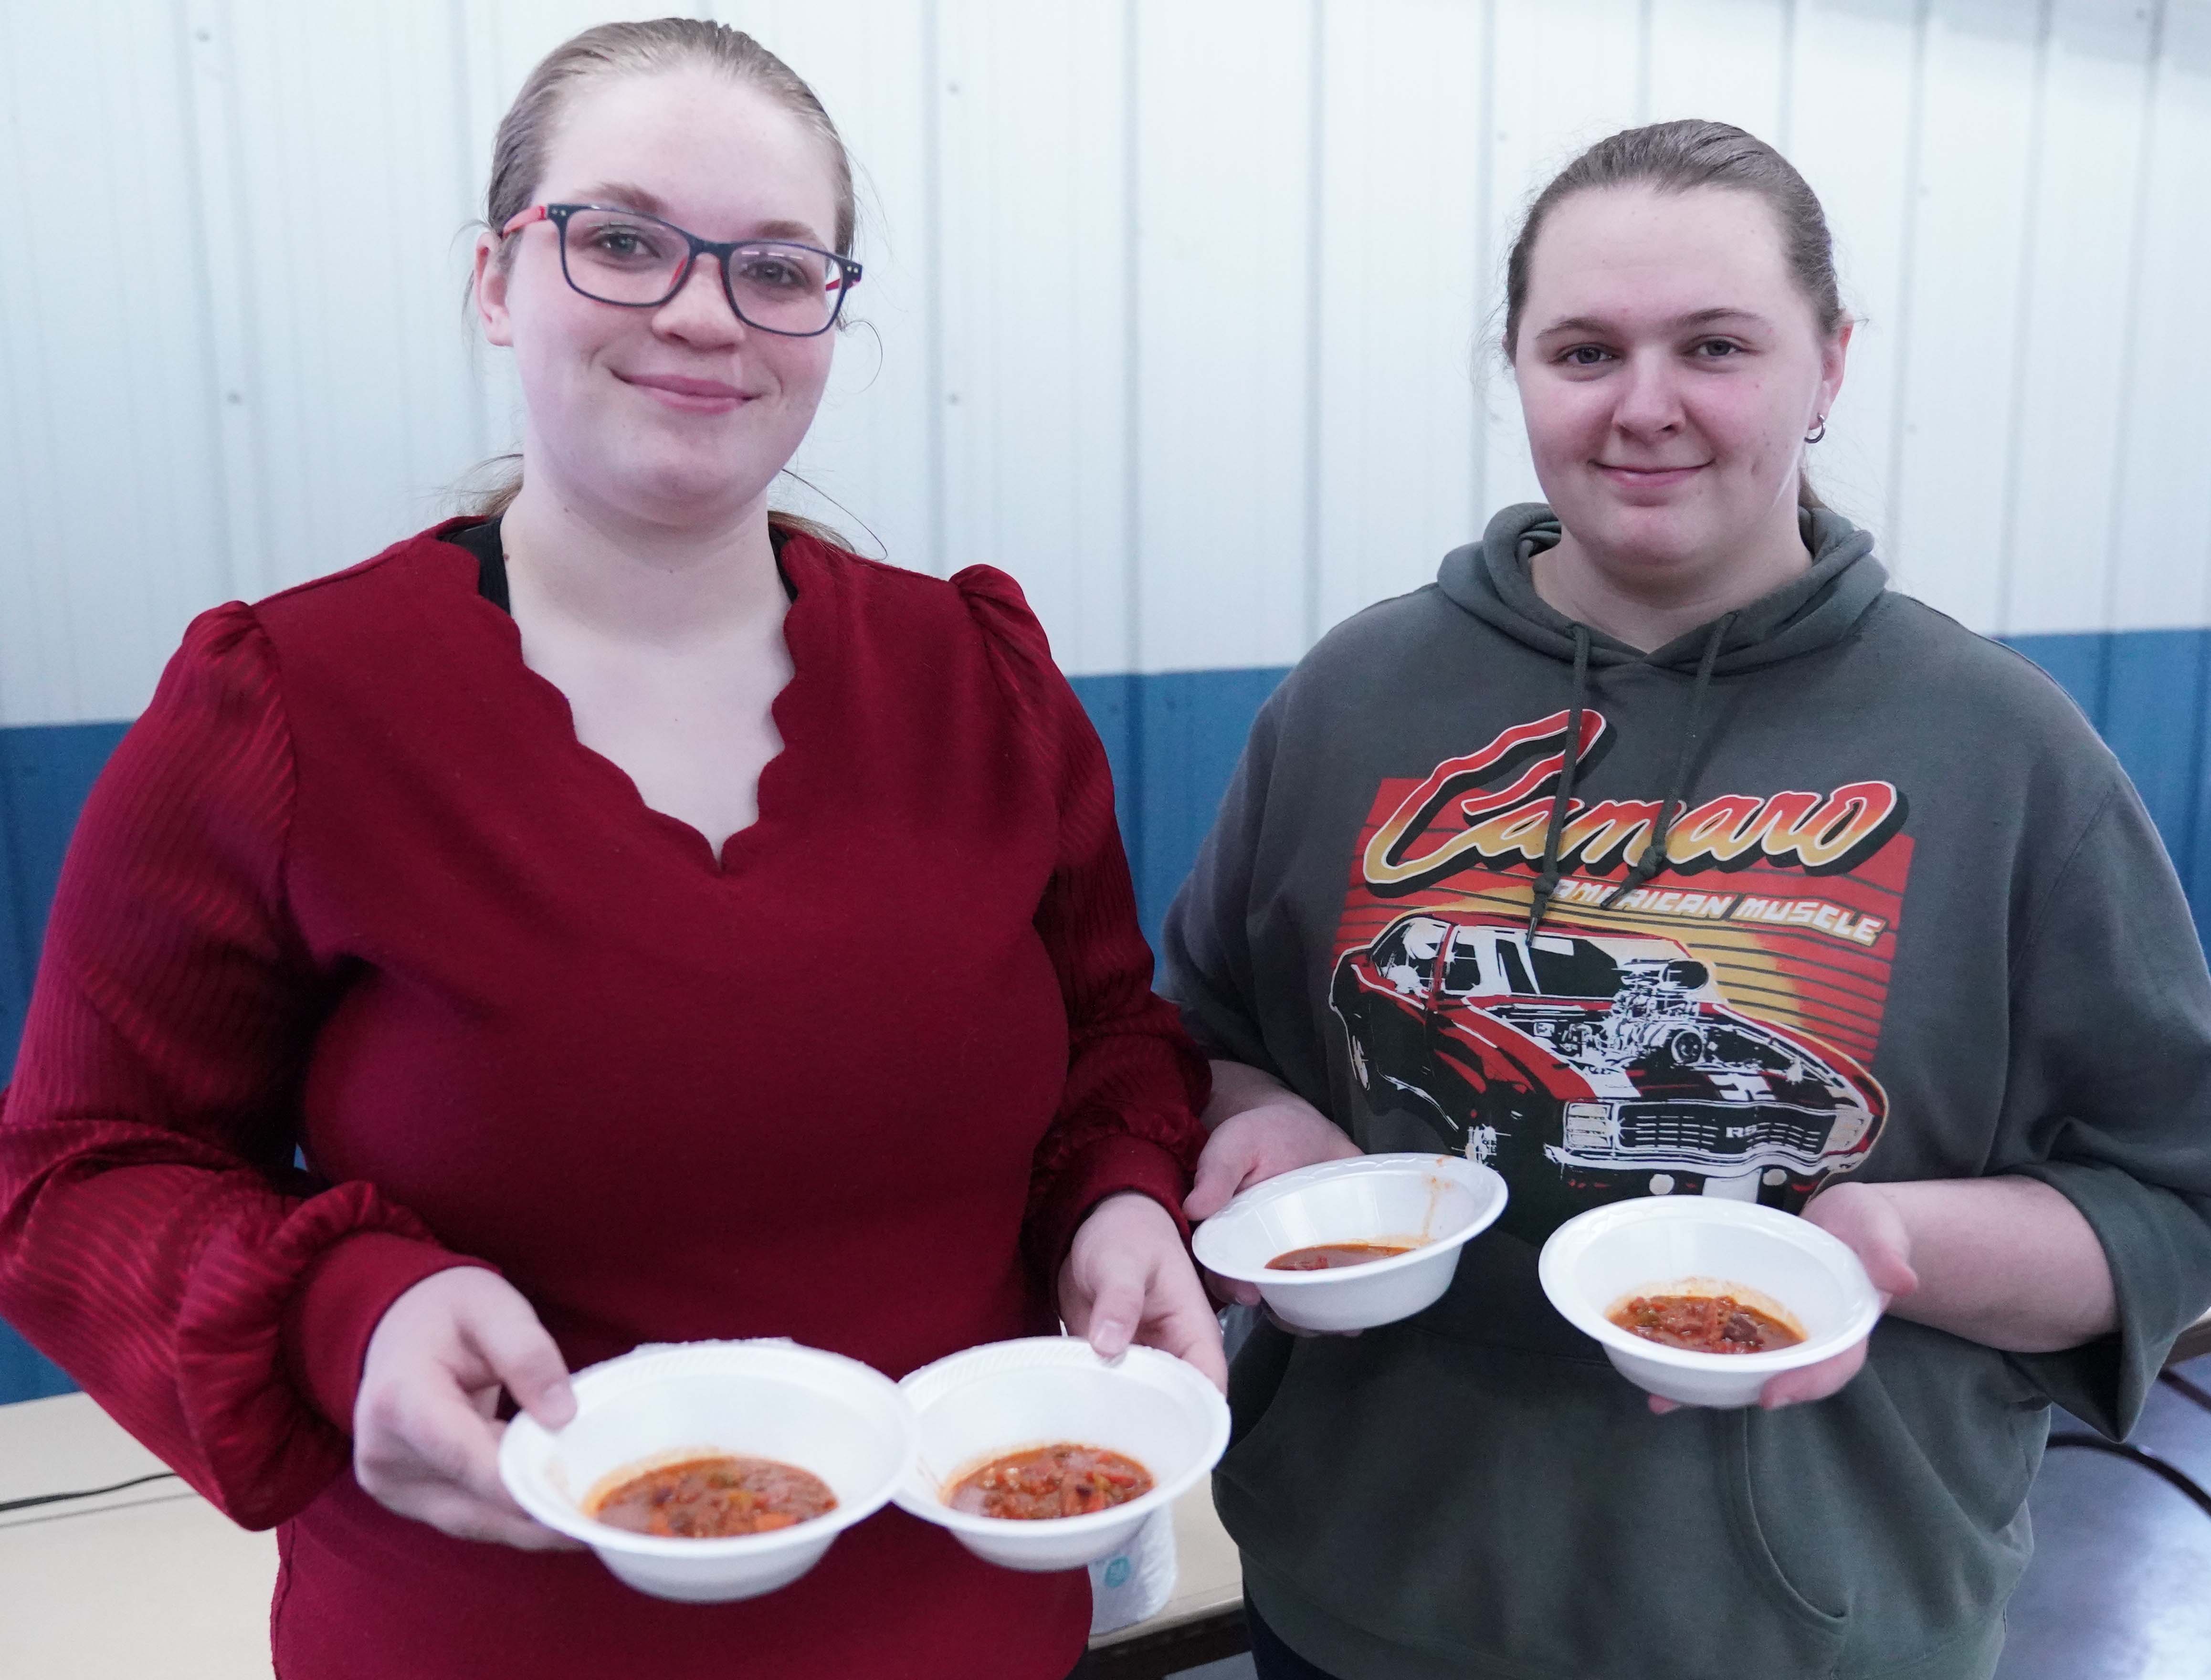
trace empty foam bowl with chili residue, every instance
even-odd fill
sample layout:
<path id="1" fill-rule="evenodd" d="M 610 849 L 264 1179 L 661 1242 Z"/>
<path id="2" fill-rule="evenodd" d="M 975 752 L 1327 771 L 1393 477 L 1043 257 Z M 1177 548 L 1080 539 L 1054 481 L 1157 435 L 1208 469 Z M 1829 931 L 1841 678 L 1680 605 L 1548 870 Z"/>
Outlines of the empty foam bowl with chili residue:
<path id="1" fill-rule="evenodd" d="M 1881 1301 L 1852 1250 L 1830 1234 L 1798 1217 L 1765 1206 L 1709 1196 L 1638 1198 L 1600 1206 L 1566 1222 L 1548 1238 L 1539 1258 L 1539 1280 L 1552 1304 L 1576 1328 L 1595 1339 L 1620 1374 L 1651 1393 L 1686 1404 L 1724 1408 L 1754 1405 L 1769 1377 L 1835 1357 L 1866 1339 L 1881 1313 Z M 1618 1325 L 1610 1316 L 1635 1296 L 1725 1295 L 1778 1317 L 1804 1337 L 1795 1345 L 1749 1353 L 1707 1352 L 1657 1343 Z"/>
<path id="2" fill-rule="evenodd" d="M 900 1386 L 917 1418 L 918 1460 L 894 1497 L 902 1510 L 948 1530 L 967 1550 L 991 1562 L 1022 1571 L 1053 1571 L 1081 1567 L 1121 1552 L 1148 1518 L 1180 1496 L 1210 1472 L 1227 1447 L 1230 1424 L 1227 1403 L 1206 1376 L 1179 1358 L 1148 1347 L 1132 1347 L 1119 1359 L 1106 1362 L 1082 1339 L 1063 1336 L 988 1344 L 948 1357 L 909 1375 Z M 1023 1520 L 955 1510 L 949 1502 L 954 1487 L 983 1465 L 1018 1453 L 1059 1443 L 1098 1448 L 1135 1460 L 1152 1478 L 1151 1490 L 1099 1511 L 1070 1516 Z"/>
<path id="3" fill-rule="evenodd" d="M 880 1509 L 910 1472 L 916 1442 L 913 1413 L 890 1378 L 851 1358 L 784 1341 L 697 1342 L 649 1346 L 574 1374 L 577 1417 L 556 1432 L 519 1416 L 507 1428 L 499 1450 L 501 1479 L 521 1507 L 541 1523 L 585 1543 L 615 1576 L 641 1592 L 669 1600 L 713 1602 L 752 1598 L 789 1584 L 818 1562 L 839 1533 Z M 765 1532 L 704 1538 L 654 1536 L 601 1523 L 591 1514 L 597 1497 L 626 1478 L 688 1459 L 723 1455 L 770 1459 L 805 1471 L 828 1485 L 836 1504 L 824 1514 Z"/>
<path id="4" fill-rule="evenodd" d="M 1286 1323 L 1305 1331 L 1341 1332 L 1371 1328 L 1406 1318 L 1429 1307 L 1450 1288 L 1463 1245 L 1493 1224 L 1506 1206 L 1507 1187 L 1496 1171 L 1458 1156 L 1386 1152 L 1324 1163 L 1281 1175 L 1245 1191 L 1196 1229 L 1192 1250 L 1201 1264 L 1221 1277 L 1256 1284 L 1269 1308 Z M 1300 1248 L 1346 1243 L 1405 1248 L 1405 1252 L 1364 1263 L 1314 1271 L 1274 1270 L 1269 1263 Z"/>

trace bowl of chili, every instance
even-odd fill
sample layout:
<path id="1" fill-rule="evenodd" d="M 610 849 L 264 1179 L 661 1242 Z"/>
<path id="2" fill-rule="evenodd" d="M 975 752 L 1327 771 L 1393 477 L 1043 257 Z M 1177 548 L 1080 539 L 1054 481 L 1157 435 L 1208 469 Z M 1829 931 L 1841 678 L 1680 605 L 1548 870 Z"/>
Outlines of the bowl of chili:
<path id="1" fill-rule="evenodd" d="M 1838 1239 L 1801 1218 L 1765 1206 L 1711 1197 L 1643 1197 L 1607 1205 L 1569 1219 L 1554 1232 L 1541 1254 L 1538 1276 L 1549 1301 L 1571 1324 L 1597 1341 L 1617 1370 L 1645 1391 L 1686 1404 L 1732 1408 L 1754 1404 L 1769 1377 L 1839 1355 L 1868 1338 L 1883 1308 L 1857 1255 Z"/>
<path id="2" fill-rule="evenodd" d="M 789 1584 L 817 1562 L 839 1532 L 882 1508 L 910 1469 L 914 1453 L 914 1415 L 891 1379 L 859 1361 L 784 1341 L 696 1343 L 645 1347 L 573 1375 L 577 1416 L 560 1431 L 547 1431 L 525 1415 L 511 1422 L 500 1445 L 500 1478 L 518 1503 L 536 1520 L 583 1542 L 624 1582 L 656 1598 L 710 1603 L 754 1597 Z"/>
<path id="3" fill-rule="evenodd" d="M 917 1417 L 916 1465 L 894 1496 L 901 1509 L 948 1530 L 973 1554 L 1004 1567 L 1032 1572 L 1076 1568 L 1123 1550 L 1144 1521 L 1202 1479 L 1226 1450 L 1230 1425 L 1227 1404 L 1208 1378 L 1178 1357 L 1142 1345 L 1108 1363 L 1081 1339 L 1061 1335 L 986 1345 L 948 1357 L 912 1374 L 900 1385 Z"/>
<path id="4" fill-rule="evenodd" d="M 1388 1152 L 1324 1163 L 1278 1175 L 1246 1190 L 1196 1229 L 1192 1249 L 1199 1263 L 1221 1277 L 1256 1284 L 1273 1314 L 1290 1326 L 1311 1331 L 1342 1332 L 1374 1327 L 1410 1316 L 1433 1304 L 1450 1288 L 1463 1245 L 1493 1224 L 1506 1206 L 1507 1186 L 1493 1169 L 1458 1156 Z"/>

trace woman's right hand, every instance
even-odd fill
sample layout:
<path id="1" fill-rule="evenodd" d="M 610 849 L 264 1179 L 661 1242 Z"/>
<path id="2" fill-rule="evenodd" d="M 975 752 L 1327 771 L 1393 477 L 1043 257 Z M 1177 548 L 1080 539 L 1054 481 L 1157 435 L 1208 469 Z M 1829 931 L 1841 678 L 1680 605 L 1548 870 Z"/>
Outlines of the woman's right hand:
<path id="1" fill-rule="evenodd" d="M 1318 1109 L 1263 1073 L 1239 1064 L 1215 1063 L 1215 1108 L 1231 1107 L 1225 1117 L 1209 1109 L 1210 1135 L 1202 1153 L 1184 1212 L 1194 1224 L 1216 1212 L 1241 1191 L 1284 1172 L 1330 1160 L 1356 1157 L 1362 1152 L 1346 1133 Z M 1247 1306 L 1259 1302 L 1258 1287 L 1207 1274 L 1208 1284 L 1222 1297 Z"/>
<path id="2" fill-rule="evenodd" d="M 474 1266 L 434 1272 L 397 1297 L 379 1321 L 369 1343 L 354 1416 L 354 1465 L 359 1484 L 387 1508 L 459 1538 L 539 1550 L 577 1549 L 577 1543 L 530 1519 L 507 1494 L 497 1472 L 498 1444 L 505 1426 L 494 1417 L 502 1387 L 542 1426 L 556 1429 L 574 1417 L 575 1405 L 564 1359 L 524 1296 L 494 1273 Z"/>

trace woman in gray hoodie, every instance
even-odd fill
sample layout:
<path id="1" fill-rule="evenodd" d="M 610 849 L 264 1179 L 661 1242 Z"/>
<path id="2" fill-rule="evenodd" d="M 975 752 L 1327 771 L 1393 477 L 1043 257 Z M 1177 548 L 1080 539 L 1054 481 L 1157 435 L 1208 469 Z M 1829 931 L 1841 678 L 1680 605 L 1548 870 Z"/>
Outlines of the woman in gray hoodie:
<path id="1" fill-rule="evenodd" d="M 1506 1175 L 1512 1201 L 1433 1308 L 1353 1339 L 1258 1332 L 1235 1366 L 1238 1435 L 1216 1481 L 1217 1504 L 1241 1549 L 1260 1674 L 1365 1680 L 1660 1680 L 1717 1676 L 1979 1680 L 1997 1661 L 2004 1605 L 2031 1550 L 2025 1502 L 2056 1401 L 2116 1436 L 2129 1427 L 2175 1334 L 2211 1301 L 2211 989 L 2183 892 L 2126 776 L 2062 692 L 2025 660 L 1887 587 L 1869 537 L 1817 503 L 1801 473 L 1842 381 L 1850 336 L 1819 201 L 1780 154 L 1738 129 L 1692 121 L 1626 131 L 1591 148 L 1537 198 L 1509 261 L 1505 337 L 1548 504 L 1508 507 L 1426 588 L 1359 614 L 1324 638 L 1268 703 L 1166 936 L 1166 982 L 1215 1065 L 1211 1137 L 1187 1211 L 1199 1218 L 1274 1173 L 1356 1151 L 1460 1147 Z M 1536 1252 L 1565 1218 L 1630 1195 L 1733 1195 L 1801 1213 L 1850 1244 L 1890 1305 L 1866 1349 L 1770 1381 L 1758 1409 L 1674 1410 L 1633 1390 L 1543 1300 Z"/>

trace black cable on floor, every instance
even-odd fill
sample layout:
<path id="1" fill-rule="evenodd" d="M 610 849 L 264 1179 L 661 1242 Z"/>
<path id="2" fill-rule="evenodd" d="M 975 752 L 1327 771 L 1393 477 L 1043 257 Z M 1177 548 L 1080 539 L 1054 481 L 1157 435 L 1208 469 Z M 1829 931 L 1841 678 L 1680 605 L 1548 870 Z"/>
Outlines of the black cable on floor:
<path id="1" fill-rule="evenodd" d="M 2211 1411 L 2211 1393 L 2174 1370 L 2168 1369 L 2160 1373 L 2160 1381 L 2178 1392 L 2207 1411 Z"/>
<path id="2" fill-rule="evenodd" d="M 164 1472 L 148 1474 L 100 1488 L 41 1495 L 0 1502 L 0 1514 L 51 1504 L 103 1496 L 162 1479 L 176 1479 L 174 1472 Z"/>
<path id="3" fill-rule="evenodd" d="M 2067 1431 L 2051 1435 L 2047 1444 L 2052 1448 L 2075 1447 L 2119 1458 L 2151 1472 L 2175 1488 L 2211 1517 L 2211 1494 L 2188 1475 L 2144 1448 L 2124 1443 L 2113 1442 L 2087 1432 Z"/>

